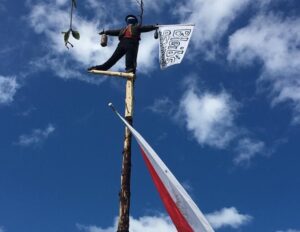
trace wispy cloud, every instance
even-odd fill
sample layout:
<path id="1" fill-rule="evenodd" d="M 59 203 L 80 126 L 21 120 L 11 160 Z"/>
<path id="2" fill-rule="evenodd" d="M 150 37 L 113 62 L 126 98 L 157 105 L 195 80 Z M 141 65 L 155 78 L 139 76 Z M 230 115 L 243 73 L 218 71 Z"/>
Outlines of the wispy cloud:
<path id="1" fill-rule="evenodd" d="M 210 222 L 214 229 L 218 229 L 224 227 L 231 227 L 236 229 L 249 223 L 252 221 L 253 217 L 249 215 L 239 213 L 235 207 L 228 208 L 224 208 L 218 211 L 211 213 L 205 215 L 209 222 Z M 171 220 L 168 216 L 162 215 L 157 216 L 144 216 L 136 219 L 130 216 L 130 232 L 158 232 L 162 231 L 173 232 L 177 231 Z M 117 228 L 118 222 L 118 218 L 115 218 L 114 224 L 112 226 L 105 228 L 93 225 L 88 225 L 76 224 L 79 231 L 88 232 L 115 232 Z"/>
<path id="2" fill-rule="evenodd" d="M 0 105 L 3 104 L 8 104 L 12 102 L 13 102 L 14 98 L 15 95 L 19 86 L 15 77 L 9 77 L 1 76 L 0 74 Z"/>
<path id="3" fill-rule="evenodd" d="M 247 66 L 254 64 L 258 60 L 262 63 L 263 69 L 258 85 L 268 83 L 271 88 L 272 104 L 274 105 L 285 102 L 290 104 L 294 110 L 293 123 L 300 123 L 300 81 L 299 77 L 300 69 L 300 49 L 299 45 L 300 41 L 300 32 L 298 28 L 300 27 L 300 18 L 289 17 L 287 18 L 271 14 L 261 14 L 253 19 L 249 25 L 237 31 L 230 37 L 229 46 L 229 51 L 228 60 L 237 64 Z"/>
<path id="4" fill-rule="evenodd" d="M 27 117 L 31 115 L 35 110 L 36 112 L 36 108 L 34 107 L 30 107 L 17 114 L 19 116 Z"/>
<path id="5" fill-rule="evenodd" d="M 175 232 L 177 231 L 170 220 L 169 217 L 163 216 L 145 216 L 137 219 L 130 217 L 130 231 L 133 232 L 155 232 L 162 231 Z M 77 224 L 77 228 L 81 231 L 86 232 L 115 232 L 117 228 L 117 224 L 118 222 L 116 218 L 114 225 L 110 227 L 106 228 L 103 228 L 95 226 L 88 226 Z"/>
<path id="6" fill-rule="evenodd" d="M 210 59 L 214 58 L 216 54 L 219 49 L 219 44 L 220 40 L 224 35 L 226 33 L 229 26 L 233 21 L 247 6 L 251 1 L 249 0 L 212 0 L 208 1 L 204 0 L 189 0 L 178 4 L 175 12 L 180 15 L 183 21 L 196 24 L 192 39 L 193 45 L 197 48 L 197 52 L 201 51 L 206 54 L 206 58 Z"/>
<path id="7" fill-rule="evenodd" d="M 151 105 L 146 108 L 154 113 L 161 114 L 171 115 L 170 114 L 174 113 L 175 109 L 175 106 L 173 102 L 169 98 L 164 96 L 164 97 L 159 98 L 155 99 L 155 100 L 152 105 Z"/>
<path id="8" fill-rule="evenodd" d="M 146 10 L 150 12 L 152 11 L 157 12 L 161 12 L 165 10 L 164 6 L 167 4 L 174 2 L 171 0 L 163 0 L 165 1 L 157 0 L 144 0 L 145 9 L 148 9 Z"/>
<path id="9" fill-rule="evenodd" d="M 4 227 L 0 226 L 0 232 L 5 232 Z"/>
<path id="10" fill-rule="evenodd" d="M 289 229 L 285 230 L 278 230 L 275 232 L 300 232 L 300 230 L 292 229 Z"/>
<path id="11" fill-rule="evenodd" d="M 237 134 L 236 127 L 234 123 L 237 105 L 230 95 L 224 91 L 218 93 L 214 93 L 206 91 L 198 91 L 193 85 L 189 85 L 180 102 L 179 114 L 186 124 L 186 128 L 193 133 L 193 135 L 199 144 L 213 146 L 219 148 L 225 148 Z"/>
<path id="12" fill-rule="evenodd" d="M 45 51 L 48 55 L 45 59 L 39 61 L 37 67 L 50 69 L 60 77 L 68 79 L 75 78 L 93 83 L 90 77 L 84 74 L 82 70 L 86 70 L 87 67 L 102 63 L 108 59 L 112 54 L 118 43 L 118 38 L 109 39 L 109 45 L 105 48 L 101 48 L 99 44 L 99 37 L 98 32 L 102 29 L 104 24 L 106 29 L 111 28 L 119 28 L 124 26 L 123 18 L 115 17 L 106 10 L 103 10 L 100 19 L 98 14 L 92 15 L 89 19 L 80 16 L 80 11 L 76 12 L 74 20 L 74 25 L 81 34 L 80 41 L 74 41 L 74 48 L 67 50 L 64 45 L 62 36 L 60 33 L 68 28 L 69 14 L 64 1 L 60 0 L 55 3 L 38 3 L 30 6 L 31 10 L 27 20 L 29 24 L 37 34 L 44 35 Z M 143 52 L 138 53 L 138 65 L 139 71 L 146 73 L 154 68 L 154 64 L 157 58 L 157 53 L 158 41 L 153 39 L 153 33 L 147 33 L 143 36 L 140 48 Z M 89 0 L 86 4 L 91 7 L 99 4 L 98 1 Z M 113 69 L 124 69 L 124 62 L 120 61 Z M 116 6 L 113 9 L 117 10 L 121 6 Z M 119 14 L 125 10 L 122 8 Z M 34 63 L 38 62 L 35 59 Z"/>
<path id="13" fill-rule="evenodd" d="M 267 153 L 265 143 L 261 141 L 255 140 L 248 138 L 243 138 L 238 141 L 238 144 L 235 150 L 236 150 L 237 154 L 238 154 L 234 159 L 235 164 L 249 164 L 250 160 L 252 159 L 258 154 Z"/>
<path id="14" fill-rule="evenodd" d="M 242 214 L 238 212 L 238 211 L 235 207 L 232 207 L 228 208 L 224 208 L 218 211 L 209 214 L 205 214 L 208 220 L 211 224 L 214 229 L 218 229 L 224 227 L 231 227 L 236 229 L 250 222 L 254 218 L 251 216 L 246 214 Z"/>
<path id="15" fill-rule="evenodd" d="M 28 134 L 24 134 L 20 136 L 18 141 L 16 144 L 20 146 L 25 146 L 39 145 L 43 142 L 55 131 L 55 127 L 51 124 L 50 124 L 44 129 L 36 129 L 32 130 L 32 132 Z"/>
<path id="16" fill-rule="evenodd" d="M 255 138 L 249 130 L 242 125 L 238 125 L 236 121 L 239 114 L 238 109 L 241 109 L 241 104 L 234 99 L 229 93 L 224 90 L 217 92 L 213 92 L 203 88 L 201 90 L 198 88 L 193 76 L 186 79 L 185 91 L 179 102 L 179 108 L 174 106 L 178 105 L 167 97 L 163 97 L 156 99 L 152 105 L 146 108 L 154 113 L 168 116 L 175 122 L 183 122 L 187 130 L 191 132 L 196 141 L 202 146 L 207 145 L 219 149 L 233 150 L 236 155 L 233 160 L 235 165 L 249 165 L 254 158 L 258 155 L 263 155 L 267 156 L 274 152 L 274 150 L 280 143 L 274 143 L 272 149 L 268 149 L 264 142 Z"/>
<path id="17" fill-rule="evenodd" d="M 45 70 L 51 70 L 59 77 L 67 80 L 70 79 L 76 79 L 92 84 L 98 85 L 102 83 L 107 79 L 105 78 L 100 78 L 94 75 L 87 75 L 84 70 L 80 70 L 77 68 L 71 68 L 74 66 L 70 66 L 70 62 L 69 58 L 59 57 L 54 56 L 50 54 L 42 58 L 40 58 L 36 60 L 32 60 L 30 63 L 31 67 L 32 67 L 31 71 L 33 72 L 37 72 Z"/>

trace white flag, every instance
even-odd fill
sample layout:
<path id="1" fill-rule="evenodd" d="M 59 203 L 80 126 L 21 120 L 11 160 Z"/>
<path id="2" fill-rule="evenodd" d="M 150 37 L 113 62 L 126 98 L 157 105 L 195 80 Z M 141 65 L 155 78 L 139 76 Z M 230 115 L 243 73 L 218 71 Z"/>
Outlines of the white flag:
<path id="1" fill-rule="evenodd" d="M 159 25 L 159 47 L 160 63 L 161 69 L 166 68 L 172 65 L 181 63 L 188 46 L 194 27 L 194 25 Z"/>
<path id="2" fill-rule="evenodd" d="M 211 226 L 205 217 L 197 206 L 185 190 L 172 173 L 152 148 L 138 132 L 113 108 L 116 113 L 128 128 L 136 139 L 141 149 L 143 157 L 163 202 L 178 232 L 214 232 Z"/>

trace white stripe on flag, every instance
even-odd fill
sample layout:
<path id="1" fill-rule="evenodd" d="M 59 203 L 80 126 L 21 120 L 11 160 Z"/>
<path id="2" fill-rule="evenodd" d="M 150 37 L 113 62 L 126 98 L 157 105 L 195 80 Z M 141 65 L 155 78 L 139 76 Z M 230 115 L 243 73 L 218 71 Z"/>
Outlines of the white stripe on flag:
<path id="1" fill-rule="evenodd" d="M 136 139 L 141 148 L 147 165 L 149 169 L 156 186 L 169 213 L 172 220 L 178 231 L 183 232 L 214 232 L 214 231 L 200 210 L 185 190 L 172 173 L 159 157 L 156 153 L 140 134 L 116 111 L 115 111 L 118 116 L 125 124 L 132 133 Z M 175 208 L 171 208 L 173 203 L 175 203 Z M 172 210 L 176 211 L 177 209 L 181 212 L 172 212 Z M 169 202 L 171 198 L 172 202 Z M 170 196 L 170 199 L 167 197 Z M 167 192 L 166 194 L 165 189 Z"/>

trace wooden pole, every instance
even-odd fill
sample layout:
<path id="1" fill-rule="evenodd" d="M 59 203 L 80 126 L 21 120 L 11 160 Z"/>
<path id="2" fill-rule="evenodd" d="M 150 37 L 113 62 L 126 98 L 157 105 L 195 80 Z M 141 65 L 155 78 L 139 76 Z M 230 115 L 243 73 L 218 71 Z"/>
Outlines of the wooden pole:
<path id="1" fill-rule="evenodd" d="M 130 190 L 131 168 L 131 144 L 132 136 L 130 130 L 125 126 L 125 135 L 124 142 L 122 166 L 121 179 L 121 190 L 119 194 L 120 199 L 119 214 L 118 228 L 117 232 L 129 232 L 129 226 L 130 204 L 130 194 L 131 194 Z M 95 70 L 89 71 L 89 73 L 106 75 L 119 77 L 126 78 L 126 86 L 125 109 L 125 118 L 131 126 L 132 125 L 133 119 L 134 94 L 134 85 L 136 77 L 135 73 L 129 73 L 109 71 Z"/>
<path id="2" fill-rule="evenodd" d="M 129 226 L 130 204 L 130 194 L 131 194 L 130 190 L 131 168 L 131 143 L 132 137 L 131 133 L 127 127 L 125 127 L 125 137 L 124 141 L 123 160 L 122 164 L 121 185 L 121 190 L 119 194 L 120 202 L 118 228 L 117 232 L 129 232 Z M 125 109 L 125 118 L 132 126 L 133 118 L 134 94 L 134 88 L 135 76 L 133 73 L 134 77 L 132 78 L 128 78 L 126 82 L 126 88 Z"/>

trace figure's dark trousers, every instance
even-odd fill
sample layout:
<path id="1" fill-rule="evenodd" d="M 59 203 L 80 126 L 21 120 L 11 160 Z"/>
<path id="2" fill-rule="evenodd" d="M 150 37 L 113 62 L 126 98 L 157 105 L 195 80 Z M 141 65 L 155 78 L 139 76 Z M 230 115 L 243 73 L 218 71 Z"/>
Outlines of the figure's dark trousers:
<path id="1" fill-rule="evenodd" d="M 137 56 L 138 52 L 139 42 L 131 39 L 123 38 L 119 43 L 116 49 L 113 54 L 106 62 L 101 65 L 96 66 L 97 69 L 102 70 L 106 70 L 110 69 L 113 65 L 125 55 L 126 55 L 125 61 L 126 65 L 126 70 L 134 70 L 134 72 L 136 68 L 136 64 Z"/>

